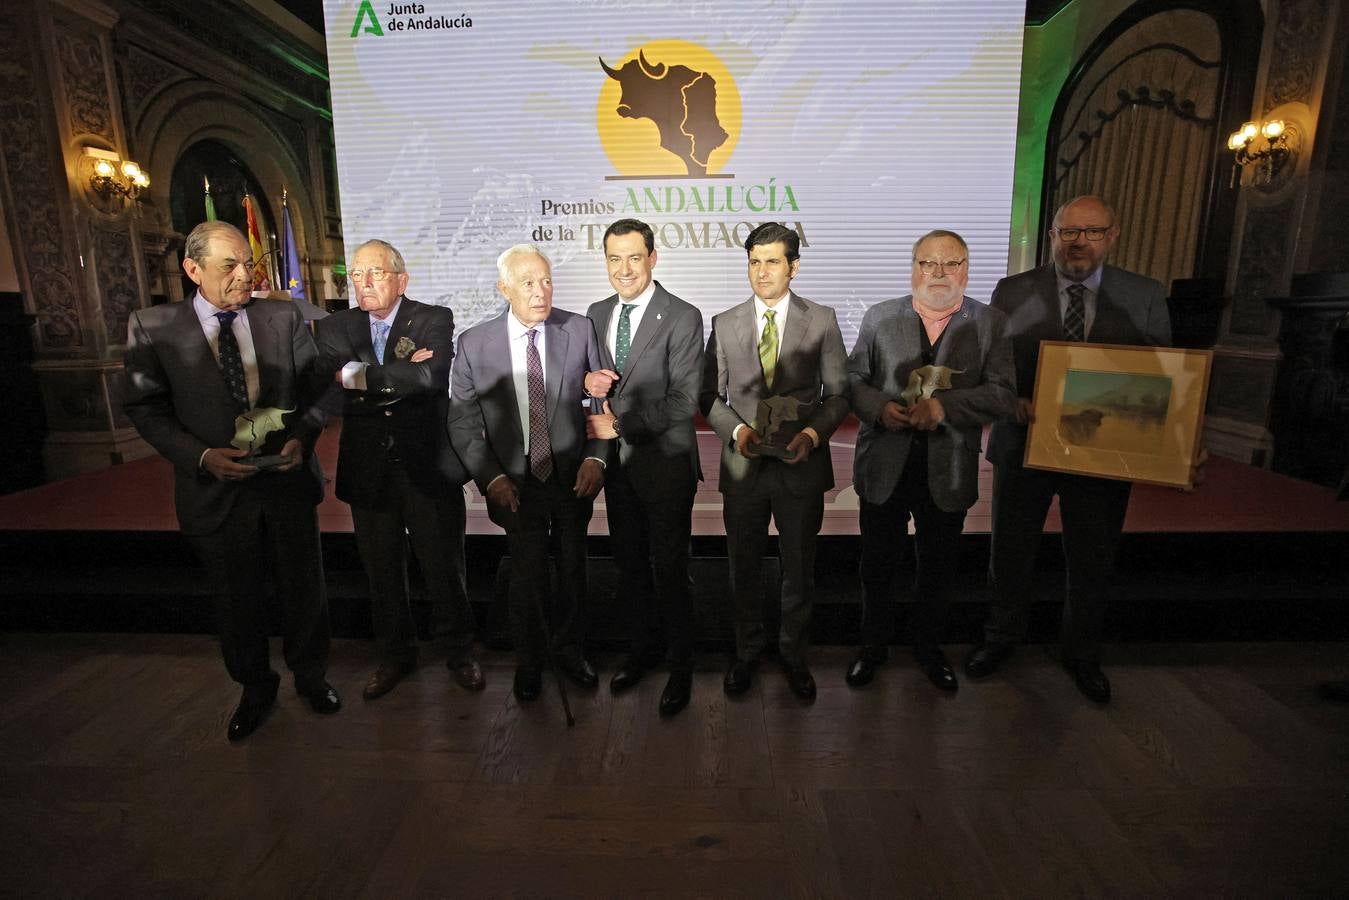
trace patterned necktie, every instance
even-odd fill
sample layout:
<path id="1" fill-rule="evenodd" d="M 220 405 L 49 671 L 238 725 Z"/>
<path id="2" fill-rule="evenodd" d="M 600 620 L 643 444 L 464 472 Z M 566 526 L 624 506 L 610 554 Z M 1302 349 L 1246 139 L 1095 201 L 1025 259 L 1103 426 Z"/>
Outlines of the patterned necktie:
<path id="1" fill-rule="evenodd" d="M 630 350 L 631 342 L 631 330 L 630 315 L 634 308 L 634 304 L 620 302 L 621 309 L 616 336 L 614 357 L 616 370 L 621 374 L 624 369 Z"/>
<path id="2" fill-rule="evenodd" d="M 546 482 L 553 472 L 553 463 L 548 426 L 546 406 L 546 392 L 540 355 L 536 346 L 537 329 L 527 331 L 528 341 L 526 352 L 529 433 L 528 446 L 528 455 L 531 473 L 541 482 Z"/>
<path id="3" fill-rule="evenodd" d="M 373 327 L 375 331 L 373 342 L 373 347 L 375 356 L 378 362 L 383 363 L 386 346 L 388 337 L 392 327 L 385 321 L 376 319 L 373 323 Z"/>
<path id="4" fill-rule="evenodd" d="M 1074 342 L 1085 342 L 1085 306 L 1084 301 L 1085 287 L 1079 283 L 1073 283 L 1066 289 L 1070 299 L 1064 318 L 1064 332 L 1066 340 Z"/>
<path id="5" fill-rule="evenodd" d="M 775 372 L 778 349 L 778 336 L 775 321 L 775 311 L 771 309 L 765 311 L 765 321 L 758 345 L 758 353 L 763 371 L 766 385 L 771 389 Z"/>
<path id="6" fill-rule="evenodd" d="M 232 324 L 237 316 L 237 312 L 227 311 L 214 314 L 220 324 L 217 347 L 218 351 L 218 365 L 226 386 L 240 413 L 250 408 L 246 378 L 239 346 L 232 330 Z"/>

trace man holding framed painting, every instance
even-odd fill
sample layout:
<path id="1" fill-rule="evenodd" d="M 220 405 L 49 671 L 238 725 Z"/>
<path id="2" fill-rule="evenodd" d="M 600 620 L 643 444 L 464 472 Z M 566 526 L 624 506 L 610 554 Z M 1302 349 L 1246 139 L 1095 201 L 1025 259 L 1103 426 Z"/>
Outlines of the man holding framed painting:
<path id="1" fill-rule="evenodd" d="M 1111 685 L 1100 667 L 1100 637 L 1111 571 L 1132 487 L 1127 474 L 1104 477 L 1027 466 L 1028 430 L 1040 411 L 1033 401 L 1042 341 L 1166 348 L 1171 342 L 1170 321 L 1162 285 L 1153 279 L 1103 264 L 1120 231 L 1112 209 L 1096 196 L 1080 196 L 1057 210 L 1050 233 L 1053 263 L 999 281 L 990 304 L 1007 316 L 1016 370 L 1018 396 L 1015 420 L 994 424 L 986 456 L 994 466 L 992 546 L 989 571 L 994 593 L 984 638 L 964 665 L 968 676 L 979 678 L 995 672 L 1026 634 L 1036 551 L 1052 499 L 1058 495 L 1068 583 L 1062 623 L 1062 662 L 1081 692 L 1096 703 L 1109 702 Z M 1064 445 L 1090 441 L 1109 415 L 1088 403 L 1058 412 L 1051 429 Z M 1100 372 L 1080 376 L 1072 387 L 1074 399 L 1107 395 L 1117 386 Z M 1140 396 L 1120 402 L 1132 413 L 1156 412 L 1157 398 L 1151 394 L 1152 408 Z"/>

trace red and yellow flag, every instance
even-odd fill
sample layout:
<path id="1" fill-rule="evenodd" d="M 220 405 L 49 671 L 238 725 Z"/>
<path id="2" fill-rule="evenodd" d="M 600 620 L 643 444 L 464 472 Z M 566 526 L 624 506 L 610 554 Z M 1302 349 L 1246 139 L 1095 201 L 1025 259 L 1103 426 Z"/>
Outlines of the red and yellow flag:
<path id="1" fill-rule="evenodd" d="M 254 279 L 254 290 L 271 290 L 271 284 L 265 258 L 265 248 L 262 242 L 253 203 L 249 194 L 245 194 L 244 202 L 247 224 L 247 235 L 252 257 L 256 265 Z"/>

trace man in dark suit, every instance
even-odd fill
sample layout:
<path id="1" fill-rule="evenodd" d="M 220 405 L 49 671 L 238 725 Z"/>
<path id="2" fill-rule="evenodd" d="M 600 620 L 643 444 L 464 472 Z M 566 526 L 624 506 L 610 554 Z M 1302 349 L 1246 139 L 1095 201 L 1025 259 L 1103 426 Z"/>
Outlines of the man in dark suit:
<path id="1" fill-rule="evenodd" d="M 1013 415 L 1015 399 L 1014 365 L 1003 314 L 963 295 L 969 272 L 969 247 L 957 233 L 938 230 L 923 236 L 913 245 L 911 295 L 875 304 L 866 313 L 848 364 L 852 406 L 860 422 L 853 473 L 860 506 L 863 647 L 845 677 L 854 688 L 870 683 L 877 666 L 886 660 L 894 625 L 893 580 L 910 516 L 914 520 L 917 567 L 914 602 L 913 646 L 917 662 L 930 681 L 942 690 L 955 691 L 959 684 L 939 645 L 945 627 L 951 581 L 955 578 L 966 511 L 977 500 L 979 457 L 983 425 Z"/>
<path id="2" fill-rule="evenodd" d="M 476 691 L 486 686 L 482 670 L 471 654 L 474 624 L 466 587 L 464 551 L 465 505 L 462 486 L 469 478 L 452 448 L 445 428 L 455 320 L 450 309 L 421 303 L 403 296 L 410 278 L 401 253 L 387 242 L 371 240 L 356 249 L 348 275 L 359 307 L 342 310 L 317 323 L 322 372 L 334 372 L 343 394 L 343 420 L 336 483 L 336 496 L 350 505 L 358 547 L 369 583 L 380 662 L 362 691 L 366 700 L 383 696 L 415 667 L 417 651 L 407 588 L 407 550 L 409 542 L 419 561 L 430 602 L 432 637 L 445 653 L 453 677 L 464 689 Z"/>
<path id="3" fill-rule="evenodd" d="M 284 655 L 298 690 L 318 713 L 333 713 L 341 707 L 338 695 L 325 680 L 330 637 L 316 510 L 323 493 L 321 471 L 311 451 L 324 422 L 310 407 L 317 394 L 315 345 L 295 306 L 282 301 L 250 301 L 253 263 L 246 240 L 231 224 L 209 221 L 194 228 L 186 242 L 183 269 L 199 289 L 190 301 L 135 311 L 130 320 L 125 364 L 127 383 L 125 410 L 144 439 L 175 466 L 175 507 L 181 529 L 203 562 L 214 594 L 223 654 L 229 675 L 243 686 L 242 698 L 228 725 L 229 740 L 240 740 L 254 732 L 276 700 L 279 678 L 270 666 L 262 565 L 270 557 L 276 594 L 285 612 Z M 247 450 L 234 446 L 236 418 L 252 408 L 289 411 L 287 431 L 270 436 L 280 447 L 279 458 L 255 465 Z"/>
<path id="4" fill-rule="evenodd" d="M 797 296 L 788 286 L 799 270 L 799 236 L 780 223 L 766 223 L 753 230 L 745 241 L 752 298 L 714 317 L 705 359 L 699 406 L 722 443 L 719 486 L 722 493 L 736 624 L 736 655 L 725 676 L 724 689 L 731 696 L 748 691 L 766 638 L 762 607 L 761 572 L 770 518 L 777 525 L 782 572 L 779 650 L 791 690 L 801 699 L 813 700 L 817 688 L 807 665 L 807 630 L 813 602 L 815 545 L 823 517 L 823 494 L 834 485 L 828 439 L 848 412 L 846 353 L 834 310 Z"/>
<path id="5" fill-rule="evenodd" d="M 593 326 L 589 318 L 553 308 L 551 268 L 547 258 L 533 245 L 516 245 L 498 257 L 498 289 L 509 302 L 508 310 L 462 333 L 453 369 L 449 426 L 453 445 L 486 499 L 491 519 L 506 530 L 511 561 L 509 620 L 517 658 L 513 692 L 520 701 L 536 700 L 541 688 L 539 611 L 542 597 L 548 593 L 550 539 L 557 543 L 558 592 L 552 599 L 552 637 L 559 668 L 580 686 L 592 689 L 598 682 L 596 672 L 585 657 L 586 535 L 595 496 L 602 487 L 610 442 L 586 438 L 584 375 L 603 368 Z"/>
<path id="6" fill-rule="evenodd" d="M 1130 495 L 1130 482 L 1023 468 L 1027 426 L 1034 418 L 1032 403 L 1040 344 L 1042 340 L 1084 340 L 1096 343 L 1150 346 L 1170 345 L 1170 323 L 1163 288 L 1157 281 L 1103 264 L 1120 231 L 1112 209 L 1096 196 L 1082 196 L 1067 202 L 1056 213 L 1050 233 L 1053 263 L 1001 280 L 993 292 L 991 306 L 1007 315 L 1013 346 L 1019 397 L 1014 421 L 1000 422 L 992 429 L 987 456 L 994 466 L 993 518 L 990 572 L 994 595 L 984 641 L 974 649 L 966 664 L 967 674 L 979 678 L 995 671 L 1025 636 L 1036 550 L 1051 500 L 1058 495 L 1068 589 L 1062 623 L 1062 662 L 1081 692 L 1095 702 L 1108 703 L 1111 685 L 1100 667 L 1100 637 L 1110 575 Z"/>
<path id="7" fill-rule="evenodd" d="M 611 692 L 618 693 L 638 683 L 648 667 L 654 665 L 662 622 L 671 672 L 658 705 L 662 715 L 675 715 L 687 705 L 691 693 L 693 624 L 688 572 L 692 506 L 701 471 L 693 419 L 702 366 L 703 334 L 701 313 L 651 279 L 657 257 L 651 227 L 632 218 L 611 223 L 602 240 L 609 277 L 616 294 L 589 307 L 588 315 L 595 325 L 605 368 L 586 377 L 591 397 L 606 397 L 602 413 L 588 417 L 589 436 L 617 440 L 617 453 L 606 472 L 605 491 L 612 552 L 620 574 L 620 594 L 631 606 L 631 651 L 610 680 Z"/>

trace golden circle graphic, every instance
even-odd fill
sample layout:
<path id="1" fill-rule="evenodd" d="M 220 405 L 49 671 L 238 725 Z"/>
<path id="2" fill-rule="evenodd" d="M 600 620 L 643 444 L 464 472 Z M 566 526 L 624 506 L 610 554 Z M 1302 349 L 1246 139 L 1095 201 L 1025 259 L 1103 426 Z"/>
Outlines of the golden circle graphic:
<path id="1" fill-rule="evenodd" d="M 740 95 L 730 72 L 714 54 L 698 44 L 680 40 L 661 40 L 642 44 L 617 61 L 601 57 L 598 64 L 604 79 L 597 102 L 596 123 L 601 143 L 616 172 L 627 177 L 696 177 L 720 174 L 732 154 L 741 132 L 742 114 Z"/>

